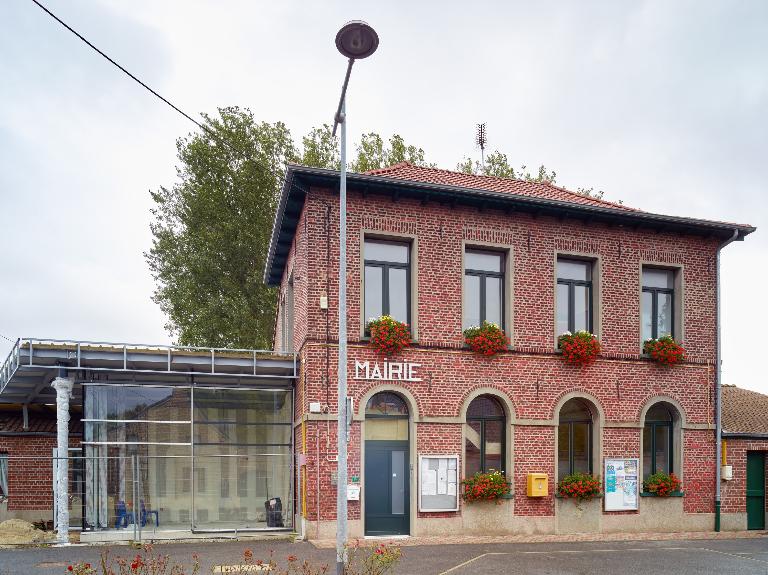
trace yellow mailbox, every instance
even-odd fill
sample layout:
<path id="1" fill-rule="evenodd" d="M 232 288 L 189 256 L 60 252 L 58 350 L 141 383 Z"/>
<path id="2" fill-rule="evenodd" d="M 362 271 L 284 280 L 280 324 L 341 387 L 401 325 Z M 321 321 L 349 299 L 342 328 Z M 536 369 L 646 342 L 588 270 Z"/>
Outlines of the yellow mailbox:
<path id="1" fill-rule="evenodd" d="M 546 473 L 528 473 L 527 478 L 527 497 L 545 497 L 548 493 L 548 477 Z"/>

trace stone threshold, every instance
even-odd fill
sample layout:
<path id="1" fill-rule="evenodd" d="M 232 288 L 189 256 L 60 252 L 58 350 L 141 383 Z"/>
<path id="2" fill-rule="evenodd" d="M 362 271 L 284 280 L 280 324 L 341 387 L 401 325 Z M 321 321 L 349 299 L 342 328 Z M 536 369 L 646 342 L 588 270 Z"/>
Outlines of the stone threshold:
<path id="1" fill-rule="evenodd" d="M 558 535 L 524 535 L 490 536 L 458 535 L 398 538 L 394 537 L 389 538 L 381 537 L 373 541 L 367 538 L 351 539 L 349 544 L 354 544 L 358 541 L 361 546 L 368 546 L 383 543 L 400 546 L 455 545 L 521 543 L 554 543 L 587 542 L 642 541 L 708 540 L 727 539 L 751 539 L 768 538 L 768 531 L 742 531 L 708 532 L 678 532 L 662 533 L 658 532 L 642 533 L 593 533 Z M 336 547 L 335 540 L 323 539 L 325 540 L 309 540 L 312 545 L 320 549 L 332 549 Z"/>

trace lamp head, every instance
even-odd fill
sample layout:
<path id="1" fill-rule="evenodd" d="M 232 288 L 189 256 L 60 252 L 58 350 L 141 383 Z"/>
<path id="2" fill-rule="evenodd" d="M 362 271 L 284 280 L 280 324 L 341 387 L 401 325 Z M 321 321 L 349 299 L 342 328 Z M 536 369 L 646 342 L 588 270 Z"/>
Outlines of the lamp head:
<path id="1" fill-rule="evenodd" d="M 355 20 L 346 23 L 338 32 L 335 40 L 337 48 L 341 54 L 350 59 L 362 59 L 368 57 L 376 51 L 379 43 L 379 38 L 375 30 L 363 21 Z"/>

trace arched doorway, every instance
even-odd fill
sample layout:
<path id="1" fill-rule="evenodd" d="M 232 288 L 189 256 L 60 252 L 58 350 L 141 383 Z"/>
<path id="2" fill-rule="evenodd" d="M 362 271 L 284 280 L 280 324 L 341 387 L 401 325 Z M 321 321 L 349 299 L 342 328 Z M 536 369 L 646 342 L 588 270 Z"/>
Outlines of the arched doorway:
<path id="1" fill-rule="evenodd" d="M 380 392 L 371 397 L 366 406 L 365 415 L 365 484 L 364 488 L 365 508 L 365 535 L 409 535 L 410 516 L 409 471 L 409 412 L 406 402 L 398 395 L 391 392 Z"/>

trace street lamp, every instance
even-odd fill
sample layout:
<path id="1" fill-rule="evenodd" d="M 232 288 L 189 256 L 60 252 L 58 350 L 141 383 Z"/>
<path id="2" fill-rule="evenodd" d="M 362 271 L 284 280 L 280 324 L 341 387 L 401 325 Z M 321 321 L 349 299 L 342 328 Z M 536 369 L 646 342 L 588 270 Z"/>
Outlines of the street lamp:
<path id="1" fill-rule="evenodd" d="M 336 35 L 336 46 L 340 53 L 349 59 L 340 99 L 334 120 L 333 136 L 341 123 L 340 181 L 339 274 L 338 331 L 338 395 L 337 449 L 338 453 L 337 480 L 337 521 L 336 544 L 336 567 L 337 575 L 343 575 L 347 557 L 346 549 L 347 533 L 347 447 L 348 443 L 347 388 L 347 358 L 346 275 L 346 124 L 345 108 L 346 93 L 353 63 L 357 59 L 363 59 L 374 53 L 378 46 L 379 40 L 377 33 L 367 23 L 360 21 L 350 21 L 343 26 Z"/>

